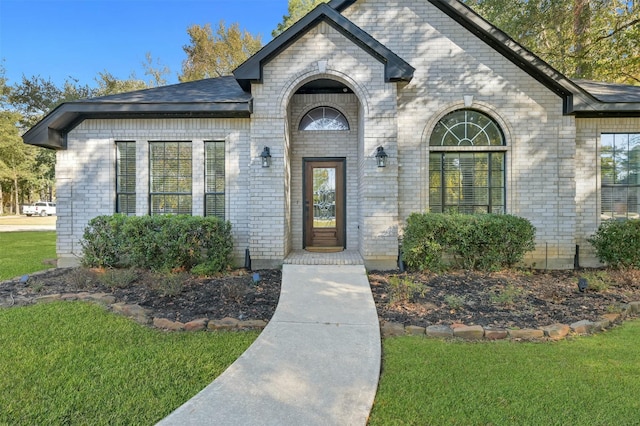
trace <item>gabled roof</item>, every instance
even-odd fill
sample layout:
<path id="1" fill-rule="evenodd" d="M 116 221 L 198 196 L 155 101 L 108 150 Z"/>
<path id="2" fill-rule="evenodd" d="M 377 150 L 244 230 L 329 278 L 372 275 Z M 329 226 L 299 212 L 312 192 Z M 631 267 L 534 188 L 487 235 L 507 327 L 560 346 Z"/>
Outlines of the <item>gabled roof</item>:
<path id="1" fill-rule="evenodd" d="M 564 101 L 564 113 L 580 116 L 614 116 L 618 115 L 629 116 L 640 116 L 640 99 L 630 94 L 635 92 L 635 86 L 613 85 L 601 82 L 599 86 L 592 84 L 577 84 L 518 43 L 501 30 L 494 26 L 464 4 L 457 0 L 424 0 L 430 2 L 437 8 L 482 40 L 507 59 L 522 69 L 546 87 L 561 97 Z M 331 0 L 328 4 L 337 11 L 342 12 L 358 0 Z M 611 96 L 602 96 L 604 86 Z M 613 86 L 618 86 L 614 91 Z"/>
<path id="2" fill-rule="evenodd" d="M 65 134 L 85 119 L 94 118 L 162 118 L 231 117 L 249 117 L 252 111 L 252 97 L 241 88 L 233 77 L 214 78 L 95 98 L 64 103 L 55 109 L 22 136 L 25 143 L 53 149 L 64 149 L 66 144 L 64 138 Z"/>
<path id="3" fill-rule="evenodd" d="M 252 82 L 261 82 L 263 67 L 273 58 L 321 22 L 327 23 L 358 45 L 385 65 L 385 80 L 389 82 L 398 81 L 411 81 L 415 69 L 410 65 L 390 50 L 335 10 L 329 5 L 322 3 L 284 32 L 277 37 L 236 69 L 233 73 L 241 86 L 248 91 Z"/>
<path id="4" fill-rule="evenodd" d="M 65 149 L 65 135 L 86 118 L 185 118 L 208 117 L 249 117 L 252 112 L 252 97 L 249 91 L 252 82 L 261 82 L 263 65 L 323 21 L 327 23 L 384 64 L 386 81 L 410 81 L 415 71 L 413 67 L 352 22 L 339 14 L 358 0 L 332 0 L 326 4 L 321 4 L 249 59 L 234 71 L 234 76 L 221 77 L 66 103 L 59 106 L 22 136 L 25 143 L 53 149 Z M 574 114 L 578 116 L 640 116 L 640 87 L 581 81 L 572 81 L 457 0 L 423 0 L 428 1 L 563 99 L 565 114 Z"/>

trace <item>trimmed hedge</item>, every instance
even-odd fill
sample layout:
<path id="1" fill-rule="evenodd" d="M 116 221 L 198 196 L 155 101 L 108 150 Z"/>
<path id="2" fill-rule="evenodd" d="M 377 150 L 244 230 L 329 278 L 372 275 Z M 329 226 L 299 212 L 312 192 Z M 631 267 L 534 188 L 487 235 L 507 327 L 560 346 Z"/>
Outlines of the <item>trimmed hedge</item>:
<path id="1" fill-rule="evenodd" d="M 82 264 L 89 267 L 130 267 L 164 271 L 180 269 L 211 273 L 218 272 L 230 267 L 233 247 L 230 224 L 214 217 L 198 217 L 183 215 L 141 216 L 130 216 L 116 214 L 111 216 L 99 216 L 91 220 L 85 229 L 81 243 L 83 250 Z"/>
<path id="2" fill-rule="evenodd" d="M 614 268 L 640 268 L 640 220 L 627 220 L 621 221 L 613 220 L 609 220 L 601 223 L 596 233 L 587 240 L 596 249 L 596 254 L 600 261 Z"/>
<path id="3" fill-rule="evenodd" d="M 429 213 L 413 213 L 408 218 L 402 245 L 403 260 L 409 268 L 422 270 L 426 269 L 439 271 L 451 266 L 467 269 L 491 271 L 513 266 L 523 259 L 524 255 L 535 248 L 535 229 L 528 220 L 516 216 L 487 214 L 483 215 L 469 215 Z"/>

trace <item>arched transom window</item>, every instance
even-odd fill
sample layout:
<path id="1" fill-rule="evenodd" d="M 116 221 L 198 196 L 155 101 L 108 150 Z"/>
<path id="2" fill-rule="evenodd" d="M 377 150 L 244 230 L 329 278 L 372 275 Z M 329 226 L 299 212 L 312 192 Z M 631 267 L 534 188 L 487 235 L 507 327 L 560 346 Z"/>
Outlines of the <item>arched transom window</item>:
<path id="1" fill-rule="evenodd" d="M 502 132 L 496 122 L 486 115 L 478 111 L 466 109 L 450 112 L 438 122 L 430 138 L 430 146 L 498 146 L 505 145 L 504 137 Z"/>
<path id="2" fill-rule="evenodd" d="M 502 150 L 496 147 L 506 146 L 504 135 L 497 123 L 487 115 L 475 110 L 463 109 L 447 114 L 437 123 L 429 140 L 429 208 L 431 212 L 472 214 L 479 213 L 506 213 L 506 148 Z"/>
<path id="3" fill-rule="evenodd" d="M 349 124 L 345 116 L 339 111 L 330 107 L 317 107 L 306 113 L 300 122 L 299 130 L 306 131 L 342 131 L 349 130 Z"/>

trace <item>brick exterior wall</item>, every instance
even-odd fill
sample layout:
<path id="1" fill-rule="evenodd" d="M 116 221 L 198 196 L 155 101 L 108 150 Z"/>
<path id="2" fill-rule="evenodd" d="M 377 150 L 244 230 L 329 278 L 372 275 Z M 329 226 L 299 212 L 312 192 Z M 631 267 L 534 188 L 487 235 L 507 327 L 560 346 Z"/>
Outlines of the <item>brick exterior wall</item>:
<path id="1" fill-rule="evenodd" d="M 576 223 L 576 242 L 580 247 L 580 266 L 600 266 L 593 249 L 587 241 L 588 237 L 594 234 L 601 222 L 601 207 L 600 142 L 602 133 L 640 133 L 640 118 L 581 118 L 576 120 L 576 204 L 577 208 Z"/>
<path id="2" fill-rule="evenodd" d="M 572 267 L 576 241 L 575 170 L 575 124 L 573 118 L 563 116 L 561 99 L 519 68 L 426 1 L 391 2 L 374 0 L 360 0 L 343 14 L 416 68 L 413 81 L 399 89 L 398 106 L 399 219 L 401 224 L 411 212 L 427 210 L 429 205 L 427 177 L 430 134 L 437 121 L 447 113 L 464 107 L 463 96 L 473 96 L 472 108 L 483 111 L 499 123 L 507 139 L 507 213 L 529 218 L 537 229 L 537 248 L 526 260 L 538 267 L 560 268 Z"/>
<path id="3" fill-rule="evenodd" d="M 225 140 L 226 183 L 225 194 L 225 217 L 233 224 L 235 255 L 240 260 L 249 242 L 249 229 L 250 219 L 246 208 L 249 202 L 248 188 L 249 184 L 248 174 L 250 157 L 248 146 L 250 119 L 221 119 L 107 120 L 85 120 L 68 135 L 67 150 L 58 151 L 56 168 L 57 190 L 57 250 L 61 265 L 76 265 L 82 249 L 80 243 L 84 229 L 91 219 L 100 215 L 109 215 L 115 212 L 115 182 L 116 141 L 136 141 L 136 215 L 149 215 L 149 141 L 191 141 L 193 153 L 193 202 L 192 211 L 194 215 L 204 215 L 204 141 Z"/>
<path id="4" fill-rule="evenodd" d="M 563 115 L 563 100 L 426 1 L 361 0 L 345 10 L 344 15 L 417 69 L 410 84 L 384 82 L 384 64 L 325 22 L 307 32 L 264 65 L 262 82 L 253 84 L 254 111 L 250 119 L 87 120 L 68 134 L 68 150 L 58 152 L 58 255 L 69 260 L 80 253 L 79 241 L 86 223 L 94 216 L 115 212 L 115 140 L 137 141 L 137 214 L 148 214 L 148 140 L 181 140 L 193 142 L 193 213 L 203 214 L 203 140 L 226 140 L 226 213 L 233 226 L 238 263 L 249 247 L 254 267 L 278 266 L 291 250 L 302 248 L 302 159 L 306 157 L 345 157 L 347 162 L 347 248 L 359 251 L 369 267 L 394 267 L 403 223 L 411 212 L 428 210 L 429 137 L 438 120 L 450 112 L 465 107 L 463 97 L 473 96 L 471 107 L 491 116 L 505 133 L 507 166 L 506 179 L 507 213 L 525 217 L 537 227 L 537 246 L 526 262 L 542 268 L 572 268 L 576 244 L 581 246 L 581 265 L 597 264 L 585 240 L 599 224 L 599 134 L 609 131 L 640 132 L 640 119 L 577 119 Z M 303 113 L 319 105 L 335 107 L 347 116 L 352 130 L 335 134 L 298 132 L 298 123 Z M 316 95 L 295 95 L 298 88 L 315 79 L 334 79 L 347 85 L 354 94 Z M 389 154 L 389 166 L 378 169 L 374 155 L 379 145 Z M 259 155 L 265 146 L 271 147 L 272 167 L 261 168 Z"/>

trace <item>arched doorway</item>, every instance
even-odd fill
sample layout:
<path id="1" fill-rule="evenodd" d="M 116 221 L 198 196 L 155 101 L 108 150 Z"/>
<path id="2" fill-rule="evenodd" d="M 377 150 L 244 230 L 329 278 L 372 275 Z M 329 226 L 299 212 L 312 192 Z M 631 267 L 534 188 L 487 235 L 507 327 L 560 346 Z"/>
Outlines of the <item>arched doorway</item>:
<path id="1" fill-rule="evenodd" d="M 358 198 L 359 118 L 360 103 L 357 97 L 349 87 L 339 81 L 327 79 L 317 79 L 302 85 L 291 97 L 288 110 L 290 148 L 289 155 L 291 178 L 291 248 L 313 251 L 338 251 L 346 249 L 358 249 Z"/>

